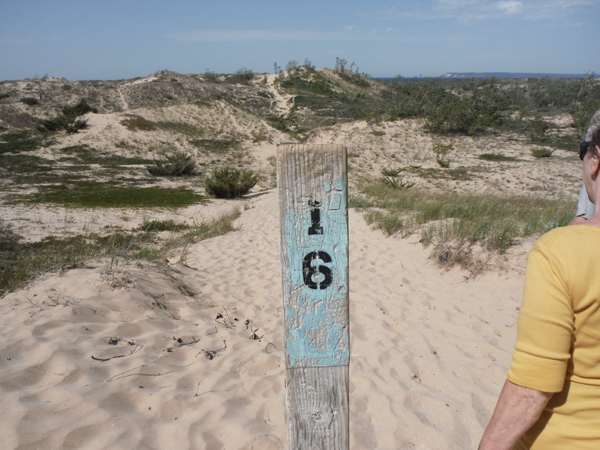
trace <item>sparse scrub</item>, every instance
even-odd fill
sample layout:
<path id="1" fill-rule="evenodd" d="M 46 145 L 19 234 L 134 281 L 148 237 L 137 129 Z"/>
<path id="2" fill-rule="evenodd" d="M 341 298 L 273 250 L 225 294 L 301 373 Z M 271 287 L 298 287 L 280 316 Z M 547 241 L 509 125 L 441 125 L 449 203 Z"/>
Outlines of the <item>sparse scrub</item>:
<path id="1" fill-rule="evenodd" d="M 173 154 L 166 156 L 166 160 L 162 161 L 158 160 L 154 160 L 154 165 L 147 166 L 147 169 L 150 174 L 156 176 L 168 176 L 172 177 L 191 176 L 195 175 L 196 161 L 192 159 L 192 156 L 184 152 L 177 152 Z"/>
<path id="2" fill-rule="evenodd" d="M 231 167 L 224 167 L 219 169 L 215 169 L 211 175 L 206 181 L 205 185 L 205 189 L 208 195 L 212 195 L 218 198 L 232 199 L 243 196 L 251 190 L 262 178 L 252 170 L 242 170 Z"/>
<path id="3" fill-rule="evenodd" d="M 22 196 L 17 200 L 32 203 L 49 203 L 71 207 L 92 208 L 179 208 L 206 201 L 205 197 L 189 189 L 184 188 L 140 187 L 117 186 L 100 183 L 78 183 L 73 186 L 48 187 L 38 193 Z"/>
<path id="4" fill-rule="evenodd" d="M 440 143 L 433 145 L 433 153 L 435 154 L 436 160 L 440 167 L 445 168 L 449 168 L 451 162 L 447 158 L 450 152 L 454 150 L 453 144 L 438 144 Z"/>
<path id="5" fill-rule="evenodd" d="M 352 201 L 350 206 L 365 208 L 377 208 L 388 212 L 369 216 L 378 228 L 384 219 L 389 222 L 393 216 L 403 223 L 403 234 L 419 233 L 422 243 L 427 246 L 433 244 L 438 251 L 444 247 L 459 249 L 461 255 L 469 254 L 470 248 L 477 245 L 486 251 L 502 254 L 519 238 L 544 233 L 556 227 L 568 225 L 572 219 L 575 206 L 572 202 L 540 199 L 524 197 L 498 197 L 489 195 L 447 194 L 433 194 L 412 190 L 401 190 L 393 189 L 381 183 L 371 183 L 361 188 L 367 197 Z"/>
<path id="6" fill-rule="evenodd" d="M 67 106 L 62 109 L 62 113 L 54 117 L 54 118 L 42 120 L 38 126 L 38 130 L 44 132 L 54 132 L 63 130 L 71 134 L 87 127 L 87 120 L 77 118 L 89 112 L 97 113 L 97 110 L 88 105 L 86 101 L 82 99 L 79 103 L 73 106 Z"/>
<path id="7" fill-rule="evenodd" d="M 172 220 L 158 221 L 154 220 L 154 221 L 145 222 L 135 229 L 139 231 L 152 232 L 158 232 L 165 231 L 176 232 L 188 229 L 191 227 L 186 224 L 180 224 L 176 223 Z"/>
<path id="8" fill-rule="evenodd" d="M 239 141 L 231 140 L 209 139 L 195 139 L 188 142 L 205 152 L 212 153 L 224 153 L 237 149 L 239 145 Z"/>
<path id="9" fill-rule="evenodd" d="M 49 237 L 40 242 L 30 243 L 21 242 L 21 237 L 13 233 L 10 228 L 0 223 L 0 297 L 14 289 L 21 287 L 33 277 L 50 270 L 72 268 L 91 258 L 104 257 L 119 257 L 129 259 L 145 259 L 159 261 L 190 244 L 235 230 L 233 223 L 241 214 L 237 209 L 212 220 L 181 228 L 181 224 L 175 224 L 174 232 L 186 231 L 165 241 L 157 241 L 156 232 L 162 230 L 142 230 L 132 233 L 119 233 L 106 236 L 100 236 L 95 234 L 75 236 L 64 239 Z"/>
<path id="10" fill-rule="evenodd" d="M 531 150 L 532 157 L 533 156 L 537 158 L 546 158 L 551 156 L 554 152 L 554 150 L 542 147 L 536 147 Z"/>
<path id="11" fill-rule="evenodd" d="M 21 98 L 21 102 L 29 106 L 35 106 L 40 104 L 39 100 L 35 98 L 31 97 L 24 97 L 26 98 Z"/>
<path id="12" fill-rule="evenodd" d="M 119 122 L 124 126 L 130 131 L 153 131 L 157 129 L 158 125 L 154 122 L 146 119 L 140 116 L 128 115 L 130 117 Z"/>
<path id="13" fill-rule="evenodd" d="M 479 159 L 488 161 L 501 162 L 510 162 L 519 161 L 519 159 L 512 157 L 506 156 L 499 154 L 485 153 L 487 154 L 482 154 L 478 156 Z"/>

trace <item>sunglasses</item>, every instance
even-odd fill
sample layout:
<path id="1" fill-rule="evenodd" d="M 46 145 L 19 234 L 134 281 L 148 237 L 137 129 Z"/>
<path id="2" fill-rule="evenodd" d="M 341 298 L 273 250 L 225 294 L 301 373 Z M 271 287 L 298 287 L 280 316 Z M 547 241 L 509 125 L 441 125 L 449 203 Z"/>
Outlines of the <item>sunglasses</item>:
<path id="1" fill-rule="evenodd" d="M 590 146 L 590 142 L 588 141 L 583 141 L 580 145 L 579 156 L 582 162 Z"/>

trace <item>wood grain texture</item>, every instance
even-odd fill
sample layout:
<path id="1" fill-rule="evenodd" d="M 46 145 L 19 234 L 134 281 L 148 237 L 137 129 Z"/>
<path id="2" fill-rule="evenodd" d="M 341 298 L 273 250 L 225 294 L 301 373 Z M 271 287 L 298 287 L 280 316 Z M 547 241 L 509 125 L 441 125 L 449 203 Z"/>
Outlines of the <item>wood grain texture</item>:
<path id="1" fill-rule="evenodd" d="M 282 273 L 285 355 L 288 374 L 287 398 L 288 414 L 288 445 L 290 449 L 348 449 L 348 370 L 349 356 L 348 258 L 347 171 L 347 149 L 340 145 L 286 145 L 278 147 L 278 179 L 280 218 L 280 253 Z"/>
<path id="2" fill-rule="evenodd" d="M 288 448 L 296 450 L 347 450 L 349 446 L 348 385 L 349 380 L 348 376 L 349 370 L 347 365 L 339 366 L 308 368 L 294 368 L 288 369 L 287 401 L 288 409 Z"/>

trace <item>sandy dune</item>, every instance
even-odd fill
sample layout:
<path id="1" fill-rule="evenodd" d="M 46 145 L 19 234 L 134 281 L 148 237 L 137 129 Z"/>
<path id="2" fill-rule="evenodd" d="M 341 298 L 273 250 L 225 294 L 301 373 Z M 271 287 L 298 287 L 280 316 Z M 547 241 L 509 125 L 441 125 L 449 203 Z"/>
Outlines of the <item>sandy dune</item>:
<path id="1" fill-rule="evenodd" d="M 170 272 L 146 263 L 95 261 L 84 267 L 36 280 L 27 288 L 7 295 L 0 304 L 0 441 L 3 449 L 279 449 L 286 448 L 285 399 L 285 372 L 282 348 L 281 285 L 279 266 L 277 192 L 272 190 L 258 195 L 238 220 L 241 230 L 201 242 L 188 249 L 187 266 L 174 266 Z M 351 384 L 350 389 L 351 449 L 474 449 L 489 418 L 507 370 L 514 340 L 523 278 L 522 269 L 466 281 L 463 271 L 442 272 L 428 260 L 429 252 L 414 241 L 388 238 L 368 227 L 358 212 L 350 211 Z"/>

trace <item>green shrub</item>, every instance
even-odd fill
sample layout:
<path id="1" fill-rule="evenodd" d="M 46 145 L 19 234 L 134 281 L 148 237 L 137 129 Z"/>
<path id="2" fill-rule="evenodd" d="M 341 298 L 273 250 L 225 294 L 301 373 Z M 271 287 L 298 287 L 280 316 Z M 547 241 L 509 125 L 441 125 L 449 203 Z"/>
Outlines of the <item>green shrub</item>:
<path id="1" fill-rule="evenodd" d="M 542 147 L 538 147 L 531 150 L 531 154 L 536 158 L 549 157 L 553 154 L 554 150 Z"/>
<path id="2" fill-rule="evenodd" d="M 29 106 L 33 106 L 41 104 L 40 103 L 38 99 L 30 97 L 26 97 L 20 99 L 21 102 Z"/>
<path id="3" fill-rule="evenodd" d="M 121 121 L 120 124 L 124 126 L 131 131 L 152 131 L 157 129 L 157 124 L 144 118 L 140 116 L 130 116 L 130 118 Z"/>
<path id="4" fill-rule="evenodd" d="M 173 176 L 177 177 L 186 176 L 191 176 L 195 174 L 195 169 L 196 163 L 191 156 L 184 152 L 177 152 L 172 155 L 166 157 L 166 161 L 155 160 L 153 165 L 146 167 L 149 173 L 155 176 Z"/>
<path id="5" fill-rule="evenodd" d="M 73 106 L 67 106 L 62 109 L 62 112 L 64 116 L 76 118 L 89 112 L 97 113 L 97 109 L 91 107 L 83 98 L 80 102 Z"/>
<path id="6" fill-rule="evenodd" d="M 443 168 L 449 168 L 450 162 L 446 158 L 449 153 L 454 150 L 453 145 L 451 144 L 435 144 L 433 147 L 433 151 L 436 156 L 436 160 L 439 165 Z"/>
<path id="7" fill-rule="evenodd" d="M 503 162 L 510 162 L 519 161 L 517 158 L 505 156 L 504 155 L 487 153 L 486 154 L 482 154 L 478 156 L 478 158 L 484 160 L 488 161 Z"/>
<path id="8" fill-rule="evenodd" d="M 260 181 L 261 177 L 252 170 L 242 170 L 230 167 L 224 167 L 219 169 L 215 169 L 210 177 L 206 180 L 205 189 L 208 195 L 213 195 L 218 198 L 222 198 L 231 199 L 239 197 L 249 192 L 251 188 L 255 186 Z"/>
<path id="9" fill-rule="evenodd" d="M 39 131 L 46 132 L 53 132 L 63 130 L 69 133 L 75 133 L 87 127 L 87 120 L 77 118 L 89 112 L 97 113 L 96 109 L 89 106 L 86 101 L 82 99 L 79 103 L 73 106 L 67 106 L 62 109 L 62 113 L 50 119 L 46 119 L 41 121 L 37 128 Z"/>
<path id="10" fill-rule="evenodd" d="M 190 226 L 186 224 L 178 224 L 171 220 L 167 220 L 163 221 L 156 221 L 144 222 L 143 224 L 136 228 L 136 230 L 147 232 L 158 231 L 173 231 L 173 232 L 185 230 L 190 228 Z"/>

